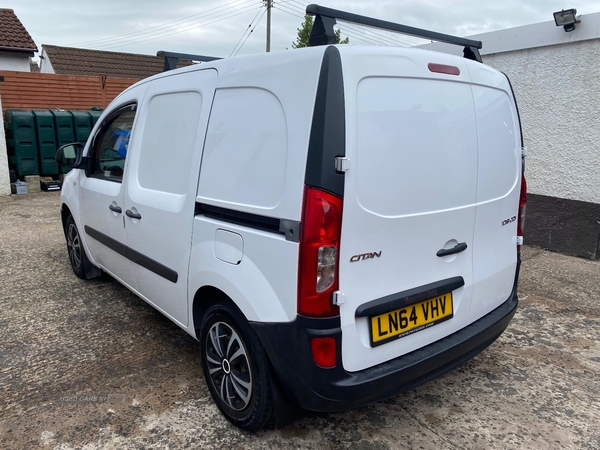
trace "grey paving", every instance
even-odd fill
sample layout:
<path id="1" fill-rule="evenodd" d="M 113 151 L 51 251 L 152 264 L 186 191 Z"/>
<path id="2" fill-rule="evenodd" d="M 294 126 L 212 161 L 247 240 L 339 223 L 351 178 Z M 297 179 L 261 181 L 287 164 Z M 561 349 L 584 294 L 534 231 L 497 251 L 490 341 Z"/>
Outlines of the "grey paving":
<path id="1" fill-rule="evenodd" d="M 0 448 L 109 449 L 211 448 L 262 449 L 443 449 L 600 448 L 600 349 L 599 345 L 600 289 L 600 263 L 525 247 L 520 292 L 521 306 L 505 335 L 483 353 L 460 368 L 417 389 L 376 404 L 343 413 L 329 414 L 308 413 L 284 430 L 269 430 L 253 434 L 238 431 L 222 418 L 211 401 L 202 376 L 196 341 L 107 276 L 87 283 L 75 277 L 69 267 L 59 217 L 59 193 L 38 193 L 0 198 Z"/>

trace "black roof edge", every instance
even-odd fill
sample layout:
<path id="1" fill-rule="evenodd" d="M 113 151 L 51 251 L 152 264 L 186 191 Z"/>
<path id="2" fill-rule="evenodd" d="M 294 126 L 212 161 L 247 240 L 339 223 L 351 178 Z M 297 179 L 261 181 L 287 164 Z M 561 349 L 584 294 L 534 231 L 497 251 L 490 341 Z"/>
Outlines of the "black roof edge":
<path id="1" fill-rule="evenodd" d="M 335 35 L 333 27 L 337 19 L 347 22 L 353 23 L 400 33 L 417 37 L 429 39 L 455 45 L 464 46 L 464 57 L 481 62 L 481 57 L 479 51 L 482 47 L 482 42 L 474 40 L 436 32 L 364 16 L 320 6 L 316 4 L 309 4 L 306 9 L 306 14 L 315 16 L 315 21 L 309 41 L 310 46 L 319 45 L 323 45 L 335 43 Z"/>

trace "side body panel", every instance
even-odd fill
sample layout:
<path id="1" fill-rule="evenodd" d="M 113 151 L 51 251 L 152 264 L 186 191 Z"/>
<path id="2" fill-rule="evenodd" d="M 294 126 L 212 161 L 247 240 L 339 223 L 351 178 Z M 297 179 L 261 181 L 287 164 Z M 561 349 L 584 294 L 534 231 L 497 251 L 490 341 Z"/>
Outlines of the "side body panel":
<path id="1" fill-rule="evenodd" d="M 191 308 L 195 294 L 199 288 L 207 285 L 219 288 L 231 298 L 250 321 L 287 322 L 296 318 L 298 263 L 298 237 L 308 143 L 317 83 L 324 49 L 315 48 L 295 53 L 280 53 L 276 59 L 261 55 L 254 58 L 251 65 L 246 66 L 241 58 L 235 67 L 230 60 L 221 66 L 204 149 L 196 201 L 201 208 L 194 221 L 193 244 L 190 263 L 189 302 Z M 275 223 L 274 229 L 267 230 L 259 222 Z M 283 225 L 289 225 L 286 236 Z"/>
<path id="2" fill-rule="evenodd" d="M 83 170 L 77 170 L 77 175 L 79 187 L 79 214 L 81 223 L 80 234 L 85 241 L 89 250 L 89 254 L 93 262 L 129 288 L 135 290 L 137 285 L 133 272 L 132 263 L 126 256 L 124 250 L 127 246 L 127 238 L 123 214 L 112 211 L 109 207 L 121 207 L 124 212 L 124 182 L 117 182 L 91 177 Z M 135 102 L 139 105 L 144 97 L 147 85 L 143 84 L 120 95 L 105 112 L 96 125 L 84 149 L 84 154 L 91 158 L 93 138 L 101 127 L 103 119 L 112 112 L 127 104 Z M 114 243 L 113 248 L 100 241 L 110 239 Z M 137 116 L 132 129 L 132 135 L 135 135 L 138 122 Z M 128 171 L 129 159 L 125 160 L 125 171 Z"/>
<path id="3" fill-rule="evenodd" d="M 130 144 L 129 167 L 126 175 L 127 181 L 123 209 L 139 215 L 139 220 L 132 215 L 125 216 L 128 245 L 133 252 L 133 269 L 139 294 L 159 310 L 183 327 L 188 326 L 188 269 L 192 236 L 192 226 L 197 180 L 205 134 L 217 79 L 217 70 L 208 69 L 165 77 L 151 81 L 137 117 L 136 139 Z"/>

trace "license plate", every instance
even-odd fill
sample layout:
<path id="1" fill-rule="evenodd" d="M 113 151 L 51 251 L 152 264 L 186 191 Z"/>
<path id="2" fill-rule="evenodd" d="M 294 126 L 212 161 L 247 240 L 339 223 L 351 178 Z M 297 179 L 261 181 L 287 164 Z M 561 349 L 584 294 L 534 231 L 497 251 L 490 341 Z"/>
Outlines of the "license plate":
<path id="1" fill-rule="evenodd" d="M 453 317 L 453 311 L 452 292 L 379 315 L 370 318 L 370 334 L 371 346 L 374 347 L 385 343 L 423 330 L 450 319 Z"/>

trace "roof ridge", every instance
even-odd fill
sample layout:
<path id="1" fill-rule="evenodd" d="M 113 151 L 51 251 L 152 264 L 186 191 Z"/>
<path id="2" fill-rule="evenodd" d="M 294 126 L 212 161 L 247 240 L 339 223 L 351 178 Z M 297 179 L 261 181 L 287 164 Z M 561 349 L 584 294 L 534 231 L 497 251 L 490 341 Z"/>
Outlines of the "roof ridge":
<path id="1" fill-rule="evenodd" d="M 56 74 L 72 75 L 93 76 L 104 74 L 109 77 L 142 79 L 162 72 L 164 67 L 164 59 L 160 56 L 131 53 L 107 51 L 74 47 L 67 47 L 43 43 L 42 47 L 45 58 Z M 183 61 L 179 62 L 178 67 L 190 66 L 192 61 Z"/>
<path id="2" fill-rule="evenodd" d="M 128 55 L 149 57 L 158 57 L 155 55 L 151 55 L 140 53 L 120 52 L 108 50 L 91 49 L 87 48 L 76 47 L 60 46 L 52 44 L 42 44 L 43 48 L 53 47 L 55 48 L 73 50 L 83 51 L 98 52 L 105 54 L 111 54 Z"/>
<path id="3" fill-rule="evenodd" d="M 36 44 L 27 30 L 15 13 L 13 9 L 7 8 L 0 8 L 0 29 L 2 29 L 2 33 L 0 35 L 0 49 L 12 51 L 34 53 L 38 51 Z"/>

